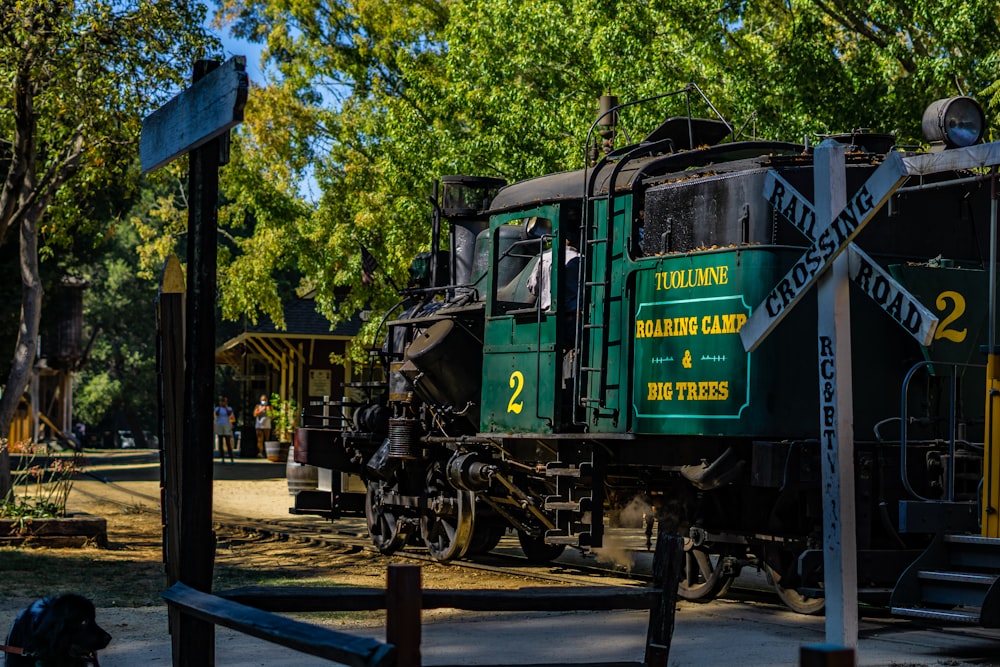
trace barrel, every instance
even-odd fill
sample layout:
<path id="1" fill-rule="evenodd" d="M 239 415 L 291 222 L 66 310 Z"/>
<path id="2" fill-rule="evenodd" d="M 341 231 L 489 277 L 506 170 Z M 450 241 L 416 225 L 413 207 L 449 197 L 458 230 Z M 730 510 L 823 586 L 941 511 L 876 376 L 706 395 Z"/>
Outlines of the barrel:
<path id="1" fill-rule="evenodd" d="M 313 491 L 317 489 L 318 481 L 318 468 L 310 465 L 297 463 L 291 457 L 287 457 L 286 474 L 289 494 L 294 496 L 301 491 Z"/>
<path id="2" fill-rule="evenodd" d="M 269 461 L 282 463 L 286 462 L 288 455 L 289 443 L 281 443 L 277 441 L 265 441 L 265 452 L 266 456 Z"/>

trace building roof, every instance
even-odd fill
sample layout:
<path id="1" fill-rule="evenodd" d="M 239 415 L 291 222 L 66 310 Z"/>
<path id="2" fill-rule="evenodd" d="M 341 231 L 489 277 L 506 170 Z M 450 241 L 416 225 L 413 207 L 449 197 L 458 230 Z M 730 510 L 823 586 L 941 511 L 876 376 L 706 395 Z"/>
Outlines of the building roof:
<path id="1" fill-rule="evenodd" d="M 309 336 L 344 338 L 353 338 L 360 330 L 362 323 L 360 317 L 356 314 L 348 320 L 339 322 L 336 327 L 331 330 L 330 322 L 324 315 L 317 311 L 315 300 L 306 298 L 300 298 L 284 305 L 284 314 L 286 326 L 285 330 L 278 329 L 269 317 L 264 314 L 256 325 L 246 322 L 243 333 L 286 335 L 298 337 Z"/>
<path id="2" fill-rule="evenodd" d="M 285 329 L 278 329 L 270 318 L 265 315 L 254 325 L 245 319 L 241 331 L 224 342 L 215 351 L 216 364 L 226 364 L 238 367 L 243 348 L 248 347 L 270 357 L 285 347 L 294 348 L 295 343 L 305 340 L 351 340 L 360 330 L 362 322 L 358 314 L 332 328 L 329 320 L 317 310 L 315 300 L 307 298 L 300 298 L 284 305 Z"/>

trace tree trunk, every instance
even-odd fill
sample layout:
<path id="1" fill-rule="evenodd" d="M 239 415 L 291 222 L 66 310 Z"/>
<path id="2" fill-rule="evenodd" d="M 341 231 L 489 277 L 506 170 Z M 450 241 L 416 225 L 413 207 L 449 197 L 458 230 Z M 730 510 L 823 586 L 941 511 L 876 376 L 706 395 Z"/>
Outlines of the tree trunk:
<path id="1" fill-rule="evenodd" d="M 0 437 L 9 438 L 11 422 L 16 408 L 31 377 L 39 328 L 42 294 L 38 262 L 38 224 L 42 214 L 42 207 L 33 207 L 22 219 L 20 226 L 20 264 L 22 283 L 22 299 L 19 329 L 13 362 L 3 395 L 0 399 Z M 6 498 L 12 488 L 9 452 L 6 447 L 0 453 L 0 499 Z M 37 410 L 38 406 L 31 406 Z"/>

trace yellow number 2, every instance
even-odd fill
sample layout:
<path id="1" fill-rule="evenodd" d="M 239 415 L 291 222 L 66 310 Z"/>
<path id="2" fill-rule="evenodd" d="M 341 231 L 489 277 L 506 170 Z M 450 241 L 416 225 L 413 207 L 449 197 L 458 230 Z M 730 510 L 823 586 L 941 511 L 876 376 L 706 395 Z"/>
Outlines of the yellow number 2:
<path id="1" fill-rule="evenodd" d="M 523 407 L 523 401 L 515 401 L 522 391 L 524 383 L 524 375 L 519 371 L 514 371 L 511 375 L 509 381 L 509 385 L 514 391 L 507 406 L 507 412 L 510 413 L 520 414 Z"/>
<path id="2" fill-rule="evenodd" d="M 966 300 L 960 293 L 953 291 L 944 291 L 937 296 L 936 305 L 938 310 L 944 311 L 950 301 L 953 307 L 940 323 L 933 339 L 945 339 L 956 343 L 964 341 L 967 335 L 967 328 L 959 330 L 950 327 L 956 320 L 964 314 L 966 307 Z"/>

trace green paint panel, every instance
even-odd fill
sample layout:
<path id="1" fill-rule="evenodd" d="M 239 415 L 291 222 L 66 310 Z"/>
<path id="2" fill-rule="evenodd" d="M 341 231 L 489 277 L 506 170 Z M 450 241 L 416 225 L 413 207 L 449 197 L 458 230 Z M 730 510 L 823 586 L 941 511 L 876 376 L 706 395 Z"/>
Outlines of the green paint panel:
<path id="1" fill-rule="evenodd" d="M 674 425 L 656 426 L 660 421 L 697 418 L 702 419 L 738 420 L 749 404 L 750 355 L 744 351 L 738 334 L 751 309 L 735 282 L 735 254 L 712 254 L 685 257 L 660 263 L 655 269 L 639 272 L 636 278 L 634 353 L 633 413 L 641 430 L 674 429 Z"/>
<path id="2" fill-rule="evenodd" d="M 510 227 L 512 222 L 523 227 L 523 220 L 536 216 L 551 221 L 553 234 L 558 234 L 558 206 L 545 206 L 534 209 L 496 217 L 490 221 L 494 242 L 491 246 L 491 270 L 488 277 L 487 317 L 484 335 L 484 359 L 480 432 L 501 433 L 545 432 L 552 430 L 556 414 L 557 396 L 556 385 L 561 355 L 555 345 L 559 302 L 558 294 L 554 294 L 550 310 L 543 310 L 538 303 L 520 302 L 529 295 L 526 289 L 527 278 L 535 269 L 534 257 L 504 285 L 495 284 L 498 274 L 497 265 L 519 254 L 530 255 L 542 248 L 537 242 L 526 242 L 506 257 L 498 248 L 500 227 Z M 553 263 L 551 284 L 558 284 L 559 263 Z"/>
<path id="3" fill-rule="evenodd" d="M 745 353 L 738 333 L 752 311 L 799 253 L 794 249 L 769 248 L 719 251 L 660 258 L 655 263 L 642 261 L 635 277 L 631 332 L 633 369 L 631 388 L 631 430 L 640 433 L 751 436 L 774 437 L 815 428 L 816 414 L 805 401 L 816 399 L 814 298 L 799 306 L 754 354 Z"/>
<path id="4" fill-rule="evenodd" d="M 980 346 L 987 344 L 988 312 L 987 306 L 988 276 L 984 270 L 902 265 L 894 265 L 890 267 L 890 274 L 905 287 L 919 301 L 939 318 L 939 324 L 930 346 L 922 347 L 925 359 L 929 361 L 964 363 L 985 363 L 985 356 L 980 350 Z"/>

